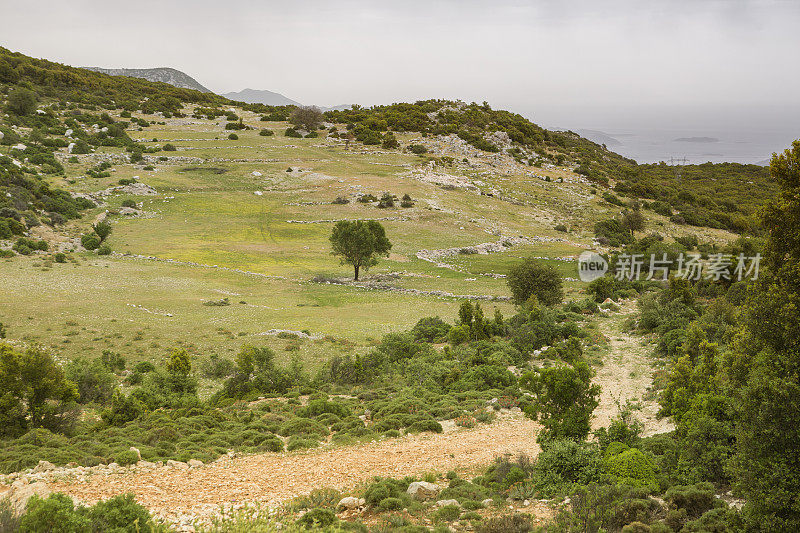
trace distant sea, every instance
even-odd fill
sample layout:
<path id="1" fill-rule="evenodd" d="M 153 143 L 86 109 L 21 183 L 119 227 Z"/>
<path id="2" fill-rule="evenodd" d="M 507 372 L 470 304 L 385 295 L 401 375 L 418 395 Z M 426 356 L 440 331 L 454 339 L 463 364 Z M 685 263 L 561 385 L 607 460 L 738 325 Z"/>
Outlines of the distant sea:
<path id="1" fill-rule="evenodd" d="M 569 129 L 605 146 L 613 151 L 642 163 L 652 163 L 686 158 L 688 163 L 721 162 L 734 162 L 767 165 L 773 152 L 781 152 L 790 146 L 792 141 L 800 138 L 800 103 L 788 106 L 766 104 L 750 106 L 676 106 L 668 107 L 640 106 L 636 107 L 556 106 L 517 107 L 518 111 L 550 129 Z"/>
<path id="2" fill-rule="evenodd" d="M 800 138 L 800 124 L 795 134 L 768 131 L 694 130 L 690 131 L 677 129 L 661 130 L 648 129 L 602 130 L 575 130 L 584 137 L 601 144 L 605 143 L 608 149 L 642 163 L 669 162 L 670 158 L 681 161 L 685 158 L 687 163 L 724 162 L 734 162 L 767 165 L 773 152 L 779 152 L 788 147 L 792 140 Z"/>

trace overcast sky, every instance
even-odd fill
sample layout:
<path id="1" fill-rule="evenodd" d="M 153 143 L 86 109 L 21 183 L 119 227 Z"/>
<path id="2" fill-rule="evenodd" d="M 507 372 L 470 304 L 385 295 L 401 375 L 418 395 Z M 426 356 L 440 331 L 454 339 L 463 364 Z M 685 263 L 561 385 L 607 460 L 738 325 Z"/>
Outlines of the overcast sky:
<path id="1" fill-rule="evenodd" d="M 512 108 L 550 126 L 559 121 L 586 127 L 601 126 L 611 110 L 698 109 L 798 105 L 800 86 L 797 53 L 800 49 L 800 2 L 793 0 L 645 0 L 427 1 L 202 0 L 72 1 L 0 0 L 0 45 L 16 51 L 77 66 L 130 67 L 170 66 L 185 72 L 216 93 L 249 88 L 274 90 L 301 102 L 321 105 L 386 103 L 438 97 L 490 102 L 494 107 Z"/>

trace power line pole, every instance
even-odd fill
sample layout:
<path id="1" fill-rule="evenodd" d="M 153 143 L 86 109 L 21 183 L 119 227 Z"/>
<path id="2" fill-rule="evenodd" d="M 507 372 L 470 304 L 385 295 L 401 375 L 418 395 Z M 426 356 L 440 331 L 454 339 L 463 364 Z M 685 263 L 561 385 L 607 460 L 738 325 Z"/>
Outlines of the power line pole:
<path id="1" fill-rule="evenodd" d="M 681 182 L 681 165 L 687 165 L 688 161 L 686 157 L 679 159 L 672 157 L 669 159 L 669 163 L 673 168 L 675 175 L 676 181 Z"/>

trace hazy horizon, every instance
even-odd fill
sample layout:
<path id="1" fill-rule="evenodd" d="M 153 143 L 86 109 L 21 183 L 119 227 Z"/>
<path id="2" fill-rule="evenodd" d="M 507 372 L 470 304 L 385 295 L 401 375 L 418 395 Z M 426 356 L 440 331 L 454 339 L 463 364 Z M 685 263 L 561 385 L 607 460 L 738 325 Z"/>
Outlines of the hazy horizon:
<path id="1" fill-rule="evenodd" d="M 401 5 L 356 1 L 329 3 L 313 0 L 288 3 L 233 0 L 223 5 L 205 0 L 163 3 L 144 0 L 132 11 L 128 4 L 81 0 L 68 4 L 34 1 L 4 5 L 3 46 L 15 51 L 76 66 L 115 68 L 171 67 L 183 71 L 214 92 L 223 93 L 249 88 L 273 91 L 303 103 L 325 106 L 353 103 L 369 105 L 434 98 L 488 101 L 493 107 L 513 110 L 547 127 L 598 129 L 610 134 L 639 129 L 694 131 L 732 131 L 732 139 L 743 129 L 763 130 L 776 143 L 800 134 L 798 103 L 800 72 L 793 67 L 793 52 L 800 48 L 800 3 L 775 0 L 682 0 L 671 2 L 557 0 L 481 2 L 407 2 Z"/>

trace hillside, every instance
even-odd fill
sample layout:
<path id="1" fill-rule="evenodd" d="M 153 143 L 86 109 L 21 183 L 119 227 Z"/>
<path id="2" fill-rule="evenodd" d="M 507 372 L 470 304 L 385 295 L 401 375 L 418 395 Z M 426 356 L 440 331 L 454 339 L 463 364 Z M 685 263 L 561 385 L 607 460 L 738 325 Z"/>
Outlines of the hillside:
<path id="1" fill-rule="evenodd" d="M 578 256 L 597 249 L 614 265 L 622 252 L 648 256 L 756 252 L 764 231 L 754 216 L 778 191 L 763 168 L 732 164 L 685 166 L 679 181 L 667 165 L 641 165 L 573 132 L 547 130 L 514 113 L 475 103 L 441 100 L 333 110 L 301 120 L 294 107 L 247 103 L 163 83 L 79 69 L 0 50 L 0 258 L 0 506 L 0 521 L 27 495 L 60 491 L 93 508 L 89 511 L 58 508 L 103 530 L 109 506 L 123 506 L 146 523 L 152 513 L 176 531 L 295 531 L 323 520 L 359 531 L 452 529 L 506 531 L 581 519 L 585 485 L 610 502 L 601 527 L 615 532 L 637 520 L 679 531 L 727 530 L 719 523 L 738 518 L 728 490 L 734 480 L 727 462 L 736 443 L 721 362 L 731 352 L 748 283 L 734 279 L 626 280 L 608 274 L 589 284 L 579 281 Z M 376 221 L 392 245 L 359 279 L 331 253 L 334 224 Z M 120 497 L 130 491 L 146 509 Z"/>
<path id="2" fill-rule="evenodd" d="M 123 76 L 141 78 L 153 82 L 165 83 L 180 88 L 190 89 L 205 93 L 210 93 L 211 91 L 203 86 L 193 78 L 187 74 L 176 69 L 167 67 L 137 69 L 135 68 L 122 68 L 112 69 L 96 67 L 81 67 L 89 70 L 113 76 Z"/>

